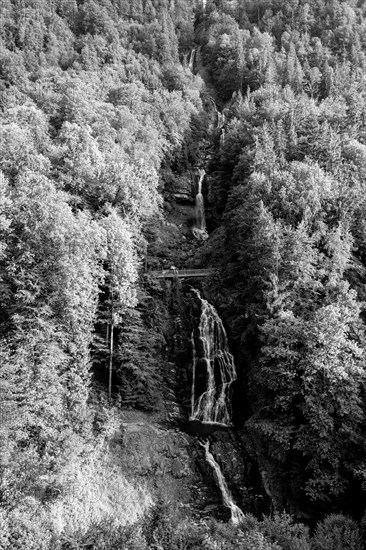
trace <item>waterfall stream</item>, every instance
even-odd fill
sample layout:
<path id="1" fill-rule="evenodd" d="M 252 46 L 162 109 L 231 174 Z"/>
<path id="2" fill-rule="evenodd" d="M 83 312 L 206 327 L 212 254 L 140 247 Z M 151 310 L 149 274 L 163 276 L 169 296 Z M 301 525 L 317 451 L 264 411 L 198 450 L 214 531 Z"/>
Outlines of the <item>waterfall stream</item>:
<path id="1" fill-rule="evenodd" d="M 209 446 L 209 440 L 203 446 L 202 442 L 201 444 L 205 449 L 205 454 L 207 462 L 211 465 L 215 472 L 221 492 L 224 504 L 230 509 L 231 513 L 231 521 L 233 524 L 237 524 L 244 519 L 245 516 L 238 506 L 234 503 L 233 498 L 228 487 L 225 479 L 219 465 L 210 451 Z"/>
<path id="2" fill-rule="evenodd" d="M 194 338 L 194 331 L 192 331 L 191 336 L 192 350 L 193 358 L 192 356 L 193 372 L 192 382 L 191 395 L 191 415 L 190 419 L 192 419 L 193 412 L 195 408 L 195 377 L 196 357 L 196 352 Z"/>
<path id="3" fill-rule="evenodd" d="M 205 423 L 213 423 L 231 426 L 231 385 L 236 379 L 236 370 L 232 354 L 229 352 L 226 332 L 216 309 L 195 290 L 200 301 L 202 310 L 199 327 L 199 338 L 201 350 L 197 350 L 193 336 L 193 366 L 191 400 L 191 411 L 190 420 L 198 420 Z M 197 390 L 201 386 L 202 394 L 197 396 Z M 202 389 L 202 380 L 204 380 L 204 386 Z"/>
<path id="4" fill-rule="evenodd" d="M 189 69 L 193 72 L 194 68 L 194 63 L 196 51 L 196 48 L 193 48 L 190 54 L 189 64 L 188 65 Z"/>
<path id="5" fill-rule="evenodd" d="M 202 192 L 202 185 L 205 175 L 205 170 L 201 169 L 199 173 L 200 175 L 198 185 L 198 190 L 196 195 L 195 204 L 195 225 L 193 229 L 193 233 L 196 238 L 203 240 L 209 237 L 208 236 L 206 229 L 205 213 L 204 200 Z"/>

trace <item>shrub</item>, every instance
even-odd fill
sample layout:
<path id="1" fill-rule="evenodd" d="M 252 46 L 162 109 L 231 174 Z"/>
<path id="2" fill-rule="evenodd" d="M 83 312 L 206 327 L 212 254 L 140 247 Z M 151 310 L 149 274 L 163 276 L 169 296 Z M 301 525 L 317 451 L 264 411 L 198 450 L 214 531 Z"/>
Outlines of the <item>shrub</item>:
<path id="1" fill-rule="evenodd" d="M 355 521 L 348 517 L 341 514 L 333 514 L 328 516 L 321 522 L 317 526 L 312 542 L 311 549 L 314 550 L 361 550 L 363 547 L 360 530 Z"/>
<path id="2" fill-rule="evenodd" d="M 207 528 L 203 525 L 188 520 L 181 523 L 177 528 L 172 537 L 171 545 L 164 547 L 170 550 L 200 550 L 204 548 L 208 550 L 211 550 L 211 545 L 205 545 L 205 541 L 209 542 L 207 536 Z"/>
<path id="3" fill-rule="evenodd" d="M 64 533 L 61 538 L 61 550 L 119 550 L 123 548 L 123 550 L 147 550 L 147 545 L 145 540 L 138 525 L 126 526 L 119 526 L 111 519 L 104 519 L 91 525 L 86 533 L 74 534 L 72 537 Z"/>
<path id="4" fill-rule="evenodd" d="M 258 531 L 251 531 L 245 535 L 245 537 L 241 543 L 237 548 L 237 550 L 282 550 L 280 546 L 279 546 L 274 542 L 269 542 L 263 534 Z"/>
<path id="5" fill-rule="evenodd" d="M 52 544 L 52 550 L 57 550 L 57 545 L 52 543 L 54 537 L 53 536 L 52 528 L 45 514 L 34 499 L 29 497 L 24 499 L 22 508 L 15 509 L 8 512 L 0 509 L 0 550 L 50 550 Z"/>
<path id="6" fill-rule="evenodd" d="M 298 523 L 294 523 L 292 517 L 285 513 L 281 514 L 277 514 L 270 518 L 265 518 L 260 526 L 260 531 L 270 540 L 278 543 L 282 550 L 310 550 L 310 544 L 308 528 L 302 524 Z"/>

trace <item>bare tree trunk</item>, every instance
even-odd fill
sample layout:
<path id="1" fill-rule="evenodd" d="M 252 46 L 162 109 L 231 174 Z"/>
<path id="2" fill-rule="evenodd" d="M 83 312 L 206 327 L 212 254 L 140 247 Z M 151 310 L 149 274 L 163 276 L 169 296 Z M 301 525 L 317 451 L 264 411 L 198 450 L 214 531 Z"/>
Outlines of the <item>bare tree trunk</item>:
<path id="1" fill-rule="evenodd" d="M 112 381 L 112 377 L 113 357 L 113 346 L 114 326 L 113 321 L 112 321 L 110 329 L 110 345 L 109 366 L 109 373 L 108 392 L 109 400 L 111 401 Z"/>
<path id="2" fill-rule="evenodd" d="M 111 401 L 112 385 L 112 379 L 113 357 L 113 348 L 114 326 L 114 299 L 113 288 L 111 288 L 111 308 L 110 312 L 111 316 L 110 323 L 110 338 L 109 361 L 109 370 L 108 391 L 109 401 Z M 111 279 L 113 282 L 113 264 L 112 262 L 111 271 L 111 275 L 112 275 Z"/>

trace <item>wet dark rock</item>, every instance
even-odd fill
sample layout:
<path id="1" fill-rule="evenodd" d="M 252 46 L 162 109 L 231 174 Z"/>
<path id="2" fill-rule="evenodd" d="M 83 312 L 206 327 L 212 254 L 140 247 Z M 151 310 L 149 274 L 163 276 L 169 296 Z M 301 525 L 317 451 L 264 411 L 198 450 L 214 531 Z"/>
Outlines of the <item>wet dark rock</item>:
<path id="1" fill-rule="evenodd" d="M 190 195 L 183 193 L 176 193 L 173 195 L 175 200 L 180 203 L 186 203 L 194 205 L 195 202 L 194 198 Z"/>
<path id="2" fill-rule="evenodd" d="M 216 423 L 204 423 L 199 420 L 189 420 L 181 425 L 181 429 L 187 433 L 192 435 L 207 436 L 213 433 L 218 430 L 224 430 L 228 428 L 223 425 Z"/>
<path id="3" fill-rule="evenodd" d="M 167 212 L 171 212 L 173 209 L 173 207 L 171 203 L 167 201 L 165 201 L 164 204 L 164 208 Z"/>

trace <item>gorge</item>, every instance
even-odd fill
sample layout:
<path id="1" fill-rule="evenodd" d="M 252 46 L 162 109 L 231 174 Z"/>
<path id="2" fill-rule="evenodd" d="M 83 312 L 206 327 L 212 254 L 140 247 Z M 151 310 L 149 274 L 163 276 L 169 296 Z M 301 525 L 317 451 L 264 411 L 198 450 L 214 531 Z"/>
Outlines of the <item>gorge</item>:
<path id="1" fill-rule="evenodd" d="M 200 301 L 202 310 L 200 318 L 198 341 L 202 351 L 196 348 L 193 332 L 192 337 L 193 359 L 190 421 L 198 421 L 211 427 L 218 425 L 229 428 L 232 424 L 231 411 L 231 385 L 236 379 L 236 371 L 233 357 L 228 348 L 227 336 L 221 320 L 214 307 L 201 297 L 198 291 L 194 291 Z M 221 469 L 209 449 L 209 440 L 204 444 L 206 460 L 213 468 L 216 474 L 223 499 L 224 504 L 230 509 L 232 522 L 236 524 L 245 517 L 234 503 Z M 201 384 L 198 383 L 201 378 Z"/>

